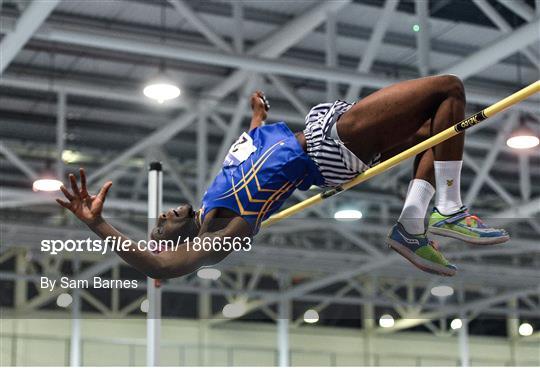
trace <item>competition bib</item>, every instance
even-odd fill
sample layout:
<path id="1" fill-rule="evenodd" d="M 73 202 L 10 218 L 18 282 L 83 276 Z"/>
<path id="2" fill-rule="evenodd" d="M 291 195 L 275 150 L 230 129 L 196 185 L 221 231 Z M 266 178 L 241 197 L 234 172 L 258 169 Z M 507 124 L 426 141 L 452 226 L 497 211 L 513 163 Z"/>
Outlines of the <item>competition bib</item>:
<path id="1" fill-rule="evenodd" d="M 253 144 L 253 140 L 248 134 L 244 132 L 230 148 L 226 157 L 223 163 L 224 166 L 229 166 L 238 165 L 246 160 L 252 153 L 256 151 L 256 148 Z"/>

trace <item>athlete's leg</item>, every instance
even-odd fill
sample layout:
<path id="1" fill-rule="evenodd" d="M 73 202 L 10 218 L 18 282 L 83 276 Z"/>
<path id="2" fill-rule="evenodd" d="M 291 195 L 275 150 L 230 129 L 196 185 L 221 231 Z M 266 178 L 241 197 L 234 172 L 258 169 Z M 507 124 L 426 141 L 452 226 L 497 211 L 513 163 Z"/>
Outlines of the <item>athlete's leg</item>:
<path id="1" fill-rule="evenodd" d="M 425 234 L 425 216 L 431 200 L 434 194 L 434 150 L 430 149 L 419 154 L 415 159 L 413 179 L 410 183 L 404 205 L 397 224 L 393 227 L 386 241 L 388 245 L 421 269 L 428 272 L 448 276 L 455 275 L 456 267 L 449 262 L 436 247 L 435 243 L 428 239 Z M 432 121 L 428 119 L 414 135 L 394 148 L 382 152 L 380 157 L 383 161 L 415 145 L 432 135 Z"/>
<path id="2" fill-rule="evenodd" d="M 417 155 L 414 162 L 413 179 L 410 181 L 404 205 L 402 211 L 398 220 L 409 234 L 425 234 L 425 217 L 431 200 L 435 192 L 434 165 L 433 166 L 434 156 L 433 149 L 429 149 Z M 390 150 L 385 151 L 381 153 L 381 161 L 388 159 L 405 150 L 425 140 L 431 136 L 432 132 L 432 125 L 431 120 L 427 120 L 422 126 L 413 136 L 403 143 Z"/>
<path id="3" fill-rule="evenodd" d="M 436 134 L 464 119 L 465 99 L 463 84 L 457 77 L 450 75 L 423 78 L 399 83 L 379 91 L 358 102 L 340 118 L 337 124 L 338 134 L 347 147 L 363 161 L 368 162 L 376 153 L 392 151 L 401 146 L 406 145 L 429 131 L 429 136 Z M 436 206 L 443 215 L 456 214 L 462 207 L 459 188 L 464 142 L 464 134 L 459 134 L 428 151 L 417 159 L 417 168 L 415 178 L 424 180 L 437 188 Z M 427 196 L 431 189 L 422 182 L 418 194 Z M 414 230 L 424 227 L 419 225 Z"/>
<path id="4" fill-rule="evenodd" d="M 397 224 L 393 228 L 386 241 L 390 246 L 404 256 L 414 264 L 425 271 L 450 276 L 455 273 L 456 267 L 448 262 L 438 249 L 435 243 L 425 236 L 425 216 L 431 200 L 435 191 L 434 181 L 441 182 L 440 170 L 434 170 L 434 163 L 450 163 L 456 161 L 434 161 L 434 149 L 429 149 L 416 156 L 415 160 L 413 180 L 411 180 L 403 208 Z M 488 233 L 493 237 L 508 236 L 505 232 L 495 229 L 489 229 L 485 227 L 478 229 L 478 217 L 470 216 L 463 210 L 462 220 L 457 220 L 457 224 L 451 223 L 446 226 L 440 225 L 434 229 L 436 233 L 447 235 L 440 232 L 461 230 L 460 234 L 467 232 L 472 236 L 477 232 L 483 233 L 484 238 Z M 423 141 L 432 135 L 432 121 L 427 121 L 412 137 L 393 149 L 382 152 L 381 157 L 383 161 Z M 435 208 L 430 218 L 430 229 L 435 228 L 434 224 L 445 220 Z M 468 218 L 474 220 L 475 224 L 467 225 Z M 438 193 L 436 203 L 440 202 L 440 194 Z M 487 242 L 483 239 L 477 240 L 473 237 L 478 242 L 482 241 Z M 453 184 L 458 185 L 459 180 Z"/>
<path id="5" fill-rule="evenodd" d="M 476 244 L 492 244 L 499 243 L 509 240 L 509 235 L 505 230 L 487 227 L 477 216 L 469 214 L 467 208 L 461 205 L 460 188 L 460 175 L 461 161 L 435 161 L 433 148 L 418 155 L 415 160 L 414 173 L 399 221 L 410 234 L 422 234 L 425 230 L 424 219 L 436 185 L 435 207 L 430 216 L 429 223 L 431 232 L 440 235 L 452 237 Z M 414 135 L 405 142 L 398 146 L 381 154 L 383 161 L 429 138 L 433 133 L 432 123 L 428 120 Z M 454 205 L 454 211 L 445 213 L 444 209 L 450 208 Z"/>
<path id="6" fill-rule="evenodd" d="M 337 124 L 337 129 L 339 136 L 346 146 L 364 162 L 369 162 L 374 155 L 394 148 L 405 142 L 414 135 L 427 120 L 432 119 L 433 134 L 443 130 L 464 118 L 465 98 L 463 84 L 457 77 L 450 75 L 423 78 L 402 82 L 380 90 L 361 100 L 341 116 Z M 460 134 L 436 146 L 434 152 L 436 160 L 461 160 L 464 142 L 464 135 Z"/>
<path id="7" fill-rule="evenodd" d="M 361 101 L 343 115 L 338 124 L 338 131 L 342 140 L 350 141 L 348 148 L 367 161 L 379 151 L 388 157 L 404 150 L 447 128 L 464 118 L 464 97 L 462 85 L 458 79 L 452 76 L 441 76 L 421 79 L 402 83 L 382 90 Z M 475 244 L 495 244 L 507 241 L 510 237 L 505 230 L 488 227 L 476 216 L 469 214 L 468 210 L 462 203 L 460 191 L 460 182 L 464 136 L 459 135 L 440 144 L 418 156 L 416 160 L 415 175 L 411 185 L 400 221 L 411 234 L 418 234 L 424 229 L 423 218 L 420 214 L 428 205 L 433 194 L 432 185 L 436 188 L 435 207 L 430 216 L 429 223 L 430 232 L 440 235 L 452 237 Z M 407 112 L 392 113 L 393 110 L 401 110 L 409 108 L 423 118 L 425 113 L 417 110 L 423 104 L 435 111 L 430 123 L 416 119 Z M 412 103 L 407 103 L 403 100 L 408 88 L 419 88 L 410 92 Z M 372 108 L 381 107 L 381 113 L 372 119 L 374 113 Z M 426 96 L 422 89 L 431 90 L 433 97 Z M 434 108 L 429 105 L 442 99 L 439 106 Z M 393 107 L 396 101 L 400 102 L 405 108 Z M 380 131 L 381 137 L 377 137 L 378 126 L 383 127 Z M 350 134 L 355 134 L 359 139 L 353 141 Z M 386 95 L 390 101 L 385 105 L 383 100 Z M 404 123 L 397 118 L 411 119 Z M 369 118 L 363 118 L 364 112 Z M 345 137 L 341 137 L 342 132 L 345 132 Z"/>
<path id="8" fill-rule="evenodd" d="M 348 148 L 364 162 L 368 162 L 375 154 L 386 151 L 391 151 L 410 142 L 418 132 L 428 130 L 431 137 L 464 119 L 465 101 L 465 94 L 462 82 L 457 77 L 450 75 L 423 78 L 404 82 L 383 89 L 358 102 L 340 118 L 337 125 L 338 133 Z M 437 189 L 436 205 L 443 214 L 450 215 L 460 210 L 462 206 L 459 189 L 464 141 L 464 134 L 459 134 L 428 151 L 417 159 L 416 179 L 425 180 Z M 412 195 L 427 197 L 432 190 L 429 186 L 417 181 L 419 188 L 416 192 L 412 186 Z M 413 230 L 417 231 L 424 227 L 417 222 Z M 430 121 L 429 126 L 425 121 Z"/>

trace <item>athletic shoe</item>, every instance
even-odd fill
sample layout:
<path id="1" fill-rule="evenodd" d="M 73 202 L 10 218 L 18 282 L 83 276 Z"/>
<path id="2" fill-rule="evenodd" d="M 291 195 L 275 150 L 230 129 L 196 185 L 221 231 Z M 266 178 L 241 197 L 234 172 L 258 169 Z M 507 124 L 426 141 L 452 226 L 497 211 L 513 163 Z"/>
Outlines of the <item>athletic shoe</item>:
<path id="1" fill-rule="evenodd" d="M 456 274 L 457 267 L 449 262 L 442 254 L 439 250 L 436 242 L 429 240 L 425 234 L 418 235 L 414 235 L 407 232 L 402 225 L 398 222 L 392 229 L 386 240 L 386 244 L 395 251 L 404 257 L 417 267 L 422 270 L 429 273 L 446 276 L 452 276 Z"/>
<path id="2" fill-rule="evenodd" d="M 469 213 L 467 207 L 463 206 L 457 213 L 447 216 L 440 213 L 437 208 L 433 208 L 429 221 L 429 226 L 428 230 L 430 233 L 453 238 L 473 244 L 482 245 L 496 244 L 508 241 L 510 237 L 506 230 L 491 228 L 485 225 L 480 218 Z"/>

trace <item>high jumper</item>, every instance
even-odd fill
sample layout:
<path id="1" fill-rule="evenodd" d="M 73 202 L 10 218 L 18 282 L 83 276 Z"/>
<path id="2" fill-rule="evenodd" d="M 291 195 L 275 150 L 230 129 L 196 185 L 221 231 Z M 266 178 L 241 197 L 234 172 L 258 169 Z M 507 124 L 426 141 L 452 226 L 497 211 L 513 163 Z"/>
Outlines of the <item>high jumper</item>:
<path id="1" fill-rule="evenodd" d="M 305 130 L 294 133 L 282 122 L 263 126 L 269 107 L 262 92 L 258 91 L 251 95 L 252 118 L 248 132 L 243 133 L 231 147 L 223 163 L 223 167 L 205 192 L 200 209 L 196 210 L 189 204 L 183 204 L 160 215 L 150 237 L 156 240 L 186 240 L 177 250 L 154 253 L 139 250 L 132 241 L 128 250 L 116 250 L 120 257 L 142 273 L 157 279 L 175 278 L 193 272 L 201 267 L 216 264 L 233 251 L 224 248 L 195 251 L 192 246 L 193 239 L 207 240 L 213 243 L 233 239 L 250 242 L 259 229 L 379 174 L 409 157 L 416 155 L 413 173 L 401 215 L 385 240 L 387 245 L 424 271 L 452 277 L 458 269 L 443 256 L 429 233 L 461 240 L 471 244 L 494 244 L 509 241 L 509 234 L 504 230 L 490 227 L 463 205 L 460 194 L 460 177 L 464 144 L 464 130 L 539 91 L 539 81 L 465 120 L 465 91 L 461 80 L 452 75 L 441 75 L 406 81 L 384 88 L 353 104 L 339 100 L 314 106 L 305 118 Z M 70 174 L 71 191 L 61 188 L 68 201 L 57 199 L 58 203 L 72 212 L 102 239 L 112 236 L 130 241 L 128 237 L 110 225 L 102 215 L 103 204 L 112 182 L 105 183 L 96 196 L 87 192 L 85 171 L 80 168 L 80 189 L 74 174 Z M 275 213 L 295 189 L 306 190 L 313 185 L 326 188 L 324 192 L 280 213 Z M 430 213 L 427 230 L 425 220 L 430 201 L 435 194 L 435 206 Z"/>

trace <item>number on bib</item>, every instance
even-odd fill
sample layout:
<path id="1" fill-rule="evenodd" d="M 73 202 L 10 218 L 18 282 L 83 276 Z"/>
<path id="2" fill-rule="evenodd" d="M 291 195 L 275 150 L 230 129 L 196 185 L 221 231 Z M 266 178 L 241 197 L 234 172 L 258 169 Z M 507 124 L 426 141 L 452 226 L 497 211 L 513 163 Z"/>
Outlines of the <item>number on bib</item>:
<path id="1" fill-rule="evenodd" d="M 223 164 L 225 166 L 238 165 L 246 160 L 252 153 L 256 151 L 256 147 L 253 145 L 253 140 L 248 134 L 244 132 L 230 148 L 226 157 Z"/>

